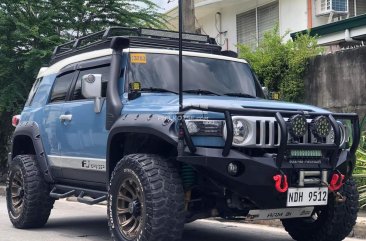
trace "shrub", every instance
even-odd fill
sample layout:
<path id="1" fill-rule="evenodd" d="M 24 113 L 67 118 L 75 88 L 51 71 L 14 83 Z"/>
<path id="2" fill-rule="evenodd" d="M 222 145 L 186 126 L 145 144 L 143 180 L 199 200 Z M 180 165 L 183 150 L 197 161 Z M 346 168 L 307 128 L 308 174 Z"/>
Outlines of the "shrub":
<path id="1" fill-rule="evenodd" d="M 254 49 L 246 45 L 240 44 L 238 45 L 239 53 L 239 57 L 245 59 L 249 62 L 256 73 L 262 85 L 266 86 L 270 92 L 280 92 L 282 99 L 293 102 L 303 102 L 304 88 L 303 76 L 307 66 L 309 58 L 323 53 L 323 48 L 318 46 L 316 37 L 313 37 L 308 34 L 298 35 L 294 41 L 291 40 L 285 41 L 287 33 L 281 36 L 279 32 L 278 24 L 272 31 L 265 33 L 263 41 L 260 43 L 258 48 Z"/>

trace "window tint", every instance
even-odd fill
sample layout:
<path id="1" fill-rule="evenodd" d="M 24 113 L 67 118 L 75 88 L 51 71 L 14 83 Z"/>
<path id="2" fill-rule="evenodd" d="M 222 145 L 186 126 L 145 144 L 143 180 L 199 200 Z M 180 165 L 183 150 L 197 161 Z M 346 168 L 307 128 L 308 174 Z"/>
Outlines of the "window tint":
<path id="1" fill-rule="evenodd" d="M 30 92 L 27 100 L 25 106 L 30 106 L 37 91 L 43 78 L 38 78 L 33 85 L 33 86 Z"/>
<path id="2" fill-rule="evenodd" d="M 60 102 L 65 101 L 66 97 L 68 91 L 74 76 L 75 72 L 73 72 L 58 77 L 56 78 L 54 86 L 52 91 L 50 103 L 56 102 Z"/>
<path id="3" fill-rule="evenodd" d="M 91 69 L 84 70 L 80 71 L 74 90 L 73 96 L 73 100 L 80 100 L 85 99 L 81 92 L 81 80 L 84 75 L 97 74 L 101 74 L 102 76 L 102 97 L 106 97 L 107 84 L 110 78 L 110 65 L 106 65 L 108 66 L 99 67 Z"/>

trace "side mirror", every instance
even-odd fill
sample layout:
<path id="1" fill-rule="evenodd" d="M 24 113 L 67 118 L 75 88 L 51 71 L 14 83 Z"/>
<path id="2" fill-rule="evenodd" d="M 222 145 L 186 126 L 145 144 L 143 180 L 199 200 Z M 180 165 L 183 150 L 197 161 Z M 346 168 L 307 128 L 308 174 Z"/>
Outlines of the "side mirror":
<path id="1" fill-rule="evenodd" d="M 89 74 L 91 75 L 86 75 L 82 76 L 82 85 L 81 83 L 82 94 L 84 97 L 88 99 L 101 97 L 102 85 L 102 75 L 98 74 Z"/>
<path id="2" fill-rule="evenodd" d="M 82 94 L 85 98 L 90 99 L 94 98 L 94 110 L 96 113 L 100 113 L 102 108 L 103 103 L 102 98 L 102 75 L 100 74 L 89 74 L 91 75 L 86 75 L 82 76 L 82 80 L 81 85 Z"/>

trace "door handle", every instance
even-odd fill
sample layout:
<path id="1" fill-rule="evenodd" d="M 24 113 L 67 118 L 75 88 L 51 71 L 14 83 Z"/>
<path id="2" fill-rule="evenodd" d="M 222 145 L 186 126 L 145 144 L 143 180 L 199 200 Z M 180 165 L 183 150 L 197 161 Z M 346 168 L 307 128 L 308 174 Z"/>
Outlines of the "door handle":
<path id="1" fill-rule="evenodd" d="M 60 117 L 59 118 L 61 122 L 66 121 L 71 121 L 72 119 L 72 115 L 70 114 L 66 114 L 64 115 L 60 115 Z"/>

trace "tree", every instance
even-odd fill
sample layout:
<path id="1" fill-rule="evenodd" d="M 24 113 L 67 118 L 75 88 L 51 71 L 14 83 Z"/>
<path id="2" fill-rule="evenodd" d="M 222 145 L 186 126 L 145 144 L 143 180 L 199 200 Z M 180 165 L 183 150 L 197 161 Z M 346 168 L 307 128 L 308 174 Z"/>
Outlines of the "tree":
<path id="1" fill-rule="evenodd" d="M 259 78 L 261 84 L 267 87 L 269 91 L 280 92 L 283 100 L 295 102 L 303 102 L 304 88 L 303 76 L 307 66 L 309 58 L 322 53 L 324 49 L 317 45 L 317 39 L 307 34 L 298 35 L 294 41 L 291 40 L 285 41 L 285 37 L 287 33 L 281 36 L 279 32 L 278 24 L 272 31 L 265 33 L 264 38 L 257 49 L 254 49 L 247 45 L 239 44 L 238 46 L 240 57 L 249 61 Z"/>
<path id="2" fill-rule="evenodd" d="M 54 47 L 73 38 L 111 26 L 138 27 L 142 26 L 153 27 L 163 27 L 165 22 L 156 5 L 149 0 L 31 0 L 0 0 L 0 125 L 0 169 L 4 165 L 7 154 L 7 144 L 14 128 L 11 127 L 11 117 L 21 110 L 40 67 L 47 65 Z"/>

